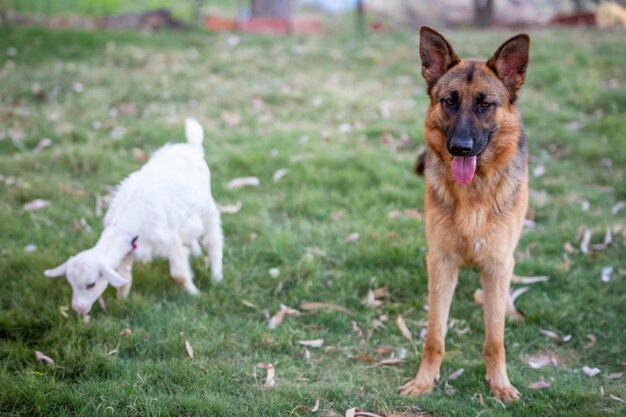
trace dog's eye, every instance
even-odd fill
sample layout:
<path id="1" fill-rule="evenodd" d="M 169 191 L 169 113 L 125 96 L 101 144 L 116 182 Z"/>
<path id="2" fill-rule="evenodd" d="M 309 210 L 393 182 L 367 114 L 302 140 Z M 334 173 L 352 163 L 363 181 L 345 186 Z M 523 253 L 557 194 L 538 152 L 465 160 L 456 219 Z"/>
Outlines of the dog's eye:
<path id="1" fill-rule="evenodd" d="M 95 283 L 91 283 L 86 285 L 86 289 L 91 289 L 95 287 L 96 283 L 94 282 Z"/>
<path id="2" fill-rule="evenodd" d="M 480 105 L 481 107 L 486 108 L 491 106 L 491 103 L 487 102 L 481 102 Z"/>
<path id="3" fill-rule="evenodd" d="M 444 99 L 444 101 L 447 105 L 451 106 L 455 104 L 456 104 L 456 100 L 455 100 L 452 98 L 446 98 L 448 99 Z"/>

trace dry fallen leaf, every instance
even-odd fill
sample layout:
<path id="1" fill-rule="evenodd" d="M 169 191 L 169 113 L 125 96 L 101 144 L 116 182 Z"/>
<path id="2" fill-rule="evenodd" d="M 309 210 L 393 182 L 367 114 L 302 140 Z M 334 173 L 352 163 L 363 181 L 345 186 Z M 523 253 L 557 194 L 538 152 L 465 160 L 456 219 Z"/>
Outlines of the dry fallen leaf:
<path id="1" fill-rule="evenodd" d="M 43 361 L 47 363 L 52 367 L 55 367 L 55 363 L 53 359 L 43 353 L 39 351 L 35 351 L 36 360 L 41 361 Z"/>
<path id="2" fill-rule="evenodd" d="M 624 372 L 614 372 L 616 373 L 612 373 L 606 376 L 605 378 L 611 380 L 618 380 L 622 378 L 624 374 Z"/>
<path id="3" fill-rule="evenodd" d="M 149 159 L 149 155 L 147 153 L 140 149 L 136 147 L 132 149 L 132 156 L 134 160 L 140 162 L 144 162 L 148 160 Z"/>
<path id="4" fill-rule="evenodd" d="M 557 366 L 557 361 L 555 357 L 551 355 L 547 354 L 537 354 L 527 358 L 527 362 L 530 367 L 534 369 L 539 369 L 544 367 L 548 365 L 552 365 Z"/>
<path id="5" fill-rule="evenodd" d="M 282 322 L 285 315 L 289 315 L 296 316 L 300 315 L 299 311 L 286 306 L 283 304 L 280 305 L 280 310 L 270 319 L 269 324 L 269 329 L 274 329 L 279 326 Z"/>
<path id="6" fill-rule="evenodd" d="M 397 320 L 396 318 L 396 323 L 401 333 L 404 337 L 410 341 L 412 341 L 412 335 L 407 326 L 405 321 L 401 315 L 398 315 Z"/>
<path id="7" fill-rule="evenodd" d="M 568 240 L 564 245 L 564 250 L 568 253 L 573 254 L 571 253 L 576 253 L 577 251 Z"/>
<path id="8" fill-rule="evenodd" d="M 88 324 L 90 324 L 92 320 L 92 317 L 88 314 L 83 316 L 83 323 Z"/>
<path id="9" fill-rule="evenodd" d="M 50 201 L 42 199 L 35 199 L 23 205 L 23 209 L 27 211 L 34 211 L 42 209 L 47 207 L 51 205 Z"/>
<path id="10" fill-rule="evenodd" d="M 65 305 L 63 306 L 59 306 L 59 310 L 61 315 L 65 318 L 69 318 L 69 315 L 67 314 L 69 310 L 69 306 Z"/>
<path id="11" fill-rule="evenodd" d="M 317 348 L 322 346 L 325 340 L 321 339 L 314 339 L 312 340 L 302 340 L 298 341 L 299 344 L 303 346 Z"/>
<path id="12" fill-rule="evenodd" d="M 482 289 L 478 288 L 479 289 L 476 289 L 473 295 L 474 302 L 477 304 L 483 304 L 484 300 L 484 293 Z"/>
<path id="13" fill-rule="evenodd" d="M 589 343 L 584 347 L 589 348 L 590 348 L 594 346 L 596 343 L 597 339 L 595 335 L 591 334 L 587 334 L 587 338 L 589 341 Z"/>
<path id="14" fill-rule="evenodd" d="M 303 405 L 298 405 L 294 408 L 290 414 L 291 416 L 295 410 L 300 410 L 313 413 L 314 413 L 318 411 L 320 406 L 320 398 L 317 398 L 315 404 L 311 407 Z"/>
<path id="15" fill-rule="evenodd" d="M 581 370 L 587 375 L 591 377 L 592 377 L 600 373 L 602 371 L 598 368 L 594 367 L 595 368 L 589 368 L 591 367 L 584 366 Z"/>
<path id="16" fill-rule="evenodd" d="M 38 153 L 52 145 L 52 140 L 49 138 L 43 138 L 33 150 L 33 153 Z"/>
<path id="17" fill-rule="evenodd" d="M 100 297 L 99 296 L 98 302 L 103 311 L 105 311 L 107 310 L 107 306 L 105 301 L 104 298 Z"/>
<path id="18" fill-rule="evenodd" d="M 193 349 L 191 345 L 187 339 L 185 339 L 185 349 L 188 356 L 192 359 L 193 359 L 194 355 Z"/>
<path id="19" fill-rule="evenodd" d="M 83 198 L 87 196 L 87 192 L 81 189 L 78 189 L 71 186 L 63 183 L 59 183 L 58 186 L 59 189 L 66 194 L 74 196 Z"/>
<path id="20" fill-rule="evenodd" d="M 590 203 L 588 200 L 584 199 L 580 202 L 581 206 L 581 210 L 584 212 L 586 212 L 588 211 L 590 207 Z"/>
<path id="21" fill-rule="evenodd" d="M 603 238 L 603 243 L 599 244 L 594 244 L 590 245 L 591 250 L 600 251 L 606 249 L 612 243 L 613 239 L 612 235 L 612 231 L 610 227 L 607 227 L 605 233 L 604 240 Z"/>
<path id="22" fill-rule="evenodd" d="M 610 398 L 616 401 L 623 403 L 625 403 L 626 401 L 619 397 L 612 394 L 609 394 Z"/>
<path id="23" fill-rule="evenodd" d="M 221 114 L 221 118 L 224 123 L 228 126 L 230 127 L 234 127 L 240 124 L 241 122 L 241 116 L 239 113 L 228 111 L 223 111 Z"/>
<path id="24" fill-rule="evenodd" d="M 375 359 L 371 356 L 364 352 L 360 351 L 358 351 L 358 359 L 363 362 L 370 363 L 374 363 L 375 361 Z"/>
<path id="25" fill-rule="evenodd" d="M 378 355 L 386 355 L 391 353 L 392 351 L 393 353 L 393 347 L 391 346 L 387 346 L 381 346 L 377 348 L 375 350 Z"/>
<path id="26" fill-rule="evenodd" d="M 356 408 L 351 408 L 347 410 L 346 409 L 345 417 L 355 417 L 356 415 Z"/>
<path id="27" fill-rule="evenodd" d="M 352 320 L 351 324 L 353 333 L 359 338 L 364 338 L 364 334 L 363 332 L 358 325 L 356 321 Z"/>
<path id="28" fill-rule="evenodd" d="M 560 336 L 555 332 L 548 330 L 544 329 L 540 329 L 539 332 L 545 335 L 551 339 L 552 340 L 558 343 L 565 343 L 570 341 L 572 337 L 571 335 L 567 335 L 562 337 Z"/>
<path id="29" fill-rule="evenodd" d="M 276 386 L 275 373 L 275 369 L 273 363 L 261 362 L 256 365 L 257 368 L 265 369 L 267 370 L 267 374 L 265 383 L 263 385 L 264 388 L 272 388 Z"/>
<path id="30" fill-rule="evenodd" d="M 539 177 L 545 174 L 546 170 L 545 166 L 541 165 L 537 165 L 533 170 L 533 176 L 535 177 Z"/>
<path id="31" fill-rule="evenodd" d="M 376 308 L 377 308 L 383 305 L 382 301 L 377 299 L 375 292 L 376 291 L 369 290 L 366 298 L 363 302 L 363 304 L 369 307 Z"/>
<path id="32" fill-rule="evenodd" d="M 604 282 L 609 282 L 611 278 L 611 275 L 614 269 L 612 266 L 606 266 L 602 268 L 601 273 L 601 281 Z"/>
<path id="33" fill-rule="evenodd" d="M 283 168 L 274 172 L 273 177 L 272 175 L 273 181 L 273 182 L 277 182 L 284 177 L 288 173 L 288 169 L 284 168 Z"/>
<path id="34" fill-rule="evenodd" d="M 320 302 L 308 302 L 304 301 L 300 303 L 300 309 L 308 311 L 315 311 L 321 309 L 326 309 L 338 311 L 342 312 L 348 315 L 352 316 L 352 312 L 346 308 L 332 303 Z"/>
<path id="35" fill-rule="evenodd" d="M 543 378 L 538 381 L 533 383 L 528 384 L 528 388 L 538 390 L 545 389 L 551 387 L 552 384 L 544 381 Z"/>
<path id="36" fill-rule="evenodd" d="M 260 185 L 260 180 L 256 177 L 241 177 L 233 179 L 232 180 L 228 182 L 227 187 L 229 189 L 235 189 L 240 188 L 246 186 L 255 186 L 255 187 Z"/>
<path id="37" fill-rule="evenodd" d="M 223 214 L 235 214 L 239 212 L 242 206 L 242 205 L 241 201 L 239 201 L 234 205 L 217 205 L 219 211 Z"/>
<path id="38" fill-rule="evenodd" d="M 549 280 L 549 276 L 523 276 L 513 275 L 511 282 L 513 283 L 524 284 L 531 284 L 540 282 L 544 282 Z"/>
<path id="39" fill-rule="evenodd" d="M 277 278 L 280 274 L 280 272 L 279 268 L 271 268 L 268 270 L 268 274 L 273 278 Z"/>
<path id="40" fill-rule="evenodd" d="M 120 336 L 124 336 L 129 335 L 133 332 L 132 331 L 130 328 L 126 328 L 118 332 L 119 337 Z"/>
<path id="41" fill-rule="evenodd" d="M 464 368 L 461 368 L 448 375 L 447 379 L 450 380 L 454 380 L 460 377 L 464 372 Z"/>
<path id="42" fill-rule="evenodd" d="M 612 214 L 616 214 L 623 209 L 626 208 L 626 202 L 624 201 L 620 201 L 613 206 L 611 210 Z"/>
<path id="43" fill-rule="evenodd" d="M 421 219 L 422 216 L 418 209 L 412 208 L 407 208 L 409 209 L 399 210 L 395 209 L 390 211 L 388 214 L 388 218 L 391 219 L 405 218 L 410 219 Z"/>
<path id="44" fill-rule="evenodd" d="M 530 287 L 522 287 L 515 289 L 511 294 L 510 298 L 512 303 L 513 303 L 517 300 L 515 299 L 519 298 L 519 297 L 530 289 Z"/>
<path id="45" fill-rule="evenodd" d="M 243 299 L 242 298 L 241 303 L 245 306 L 251 308 L 257 308 L 257 306 L 253 303 L 247 300 Z"/>
<path id="46" fill-rule="evenodd" d="M 583 233 L 583 235 L 580 246 L 580 249 L 583 254 L 588 254 L 589 252 L 589 245 L 591 238 L 592 235 L 590 230 L 589 229 L 585 229 Z"/>
<path id="47" fill-rule="evenodd" d="M 373 367 L 377 367 L 381 366 L 392 365 L 401 363 L 405 360 L 399 357 L 394 357 L 392 358 L 384 359 L 380 361 L 373 365 Z"/>
<path id="48" fill-rule="evenodd" d="M 353 243 L 357 241 L 360 237 L 359 233 L 356 232 L 352 232 L 354 233 L 350 233 L 345 239 L 345 242 L 349 243 Z"/>

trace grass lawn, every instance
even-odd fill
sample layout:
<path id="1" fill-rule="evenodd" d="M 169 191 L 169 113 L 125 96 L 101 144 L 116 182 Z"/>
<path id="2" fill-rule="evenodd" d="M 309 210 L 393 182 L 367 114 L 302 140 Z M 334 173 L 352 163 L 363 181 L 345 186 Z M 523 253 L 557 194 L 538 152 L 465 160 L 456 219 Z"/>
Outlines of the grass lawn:
<path id="1" fill-rule="evenodd" d="M 491 396 L 484 380 L 482 308 L 472 299 L 479 282 L 477 271 L 463 271 L 456 292 L 441 379 L 433 395 L 415 399 L 399 398 L 396 389 L 414 375 L 421 355 L 427 286 L 424 223 L 414 216 L 389 216 L 390 211 L 423 207 L 424 180 L 411 173 L 417 151 L 423 144 L 422 124 L 428 100 L 421 77 L 416 34 L 385 34 L 357 37 L 346 34 L 312 38 L 217 35 L 197 32 L 156 34 L 63 32 L 14 28 L 0 36 L 0 414 L 30 416 L 188 416 L 306 416 L 312 413 L 295 407 L 320 402 L 319 416 L 342 416 L 353 407 L 382 415 L 431 416 L 614 416 L 626 414 L 624 377 L 609 375 L 625 371 L 626 255 L 625 247 L 626 209 L 612 214 L 612 207 L 626 199 L 626 61 L 624 34 L 589 30 L 532 32 L 531 62 L 520 101 L 529 141 L 532 196 L 531 208 L 536 227 L 526 229 L 519 244 L 516 271 L 520 275 L 548 275 L 550 281 L 533 284 L 515 303 L 527 315 L 524 323 L 508 323 L 506 333 L 509 375 L 524 397 L 506 408 Z M 120 303 L 110 288 L 105 294 L 106 310 L 95 304 L 91 324 L 85 324 L 68 308 L 72 291 L 64 279 L 45 279 L 41 271 L 94 244 L 102 227 L 96 204 L 108 189 L 142 164 L 138 159 L 169 141 L 183 141 L 183 119 L 193 115 L 206 127 L 207 160 L 213 172 L 213 194 L 221 205 L 243 204 L 237 214 L 223 214 L 225 237 L 225 281 L 214 286 L 200 260 L 193 262 L 201 295 L 192 299 L 169 278 L 166 261 L 137 266 L 130 299 Z M 460 55 L 488 57 L 510 32 L 446 32 Z M 266 320 L 284 304 L 297 309 L 302 301 L 323 301 L 347 307 L 354 315 L 324 309 L 287 318 L 273 331 Z M 614 242 L 603 250 L 565 252 L 566 241 L 578 249 L 583 229 L 592 231 L 591 244 L 601 243 L 608 227 Z M 259 188 L 226 189 L 229 179 L 256 175 L 261 181 Z M 368 291 L 384 286 L 390 294 L 378 308 L 363 304 Z M 261 361 L 275 364 L 276 387 L 264 389 L 265 370 L 253 368 Z M 558 365 L 531 369 L 528 356 L 552 354 Z M 38 198 L 50 200 L 50 207 L 28 212 L 22 205 Z M 573 337 L 561 345 L 539 332 L 542 328 Z M 413 341 L 404 338 L 395 323 L 399 314 L 406 320 Z M 391 355 L 385 345 L 404 361 L 394 365 L 372 366 Z M 323 338 L 324 346 L 305 350 L 297 341 Z M 56 368 L 36 360 L 35 350 L 54 358 Z M 552 387 L 534 391 L 527 386 L 542 379 Z M 271 177 L 281 167 L 289 171 L 278 183 Z M 601 270 L 611 265 L 610 282 L 601 281 Z M 580 370 L 585 366 L 602 370 L 593 378 Z M 194 348 L 193 360 L 185 352 L 185 339 Z M 461 367 L 465 372 L 455 380 L 446 377 Z M 353 243 L 345 240 L 354 231 L 361 237 Z M 353 321 L 363 330 L 364 338 L 353 331 Z"/>

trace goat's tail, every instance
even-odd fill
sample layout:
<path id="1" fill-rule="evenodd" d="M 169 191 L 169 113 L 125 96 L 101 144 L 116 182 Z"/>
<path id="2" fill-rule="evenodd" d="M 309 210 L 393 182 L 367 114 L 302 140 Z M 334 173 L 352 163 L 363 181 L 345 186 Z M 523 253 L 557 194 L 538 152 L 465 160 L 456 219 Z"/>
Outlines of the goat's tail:
<path id="1" fill-rule="evenodd" d="M 185 131 L 187 142 L 188 144 L 197 149 L 203 151 L 203 147 L 204 131 L 202 127 L 198 121 L 192 118 L 187 118 L 185 122 Z"/>

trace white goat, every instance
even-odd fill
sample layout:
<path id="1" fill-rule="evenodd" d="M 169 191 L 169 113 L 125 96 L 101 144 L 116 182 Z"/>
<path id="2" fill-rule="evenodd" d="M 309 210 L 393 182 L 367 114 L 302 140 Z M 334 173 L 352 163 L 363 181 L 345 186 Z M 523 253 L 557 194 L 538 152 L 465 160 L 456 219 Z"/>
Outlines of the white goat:
<path id="1" fill-rule="evenodd" d="M 193 275 L 189 262 L 190 253 L 197 257 L 201 252 L 200 242 L 209 255 L 213 281 L 222 281 L 222 261 L 223 237 L 219 211 L 211 194 L 210 181 L 210 171 L 204 159 L 203 142 L 204 133 L 200 124 L 195 119 L 187 119 L 185 126 L 187 143 L 169 144 L 159 149 L 143 167 L 122 181 L 104 218 L 104 229 L 96 245 L 71 257 L 64 263 L 43 273 L 48 277 L 66 276 L 73 289 L 72 307 L 78 314 L 87 315 L 93 304 L 103 294 L 109 283 L 117 289 L 118 298 L 127 298 L 132 282 L 131 271 L 133 260 L 148 261 L 155 257 L 168 258 L 172 278 L 182 285 L 189 294 L 197 294 L 198 290 L 193 282 Z"/>

